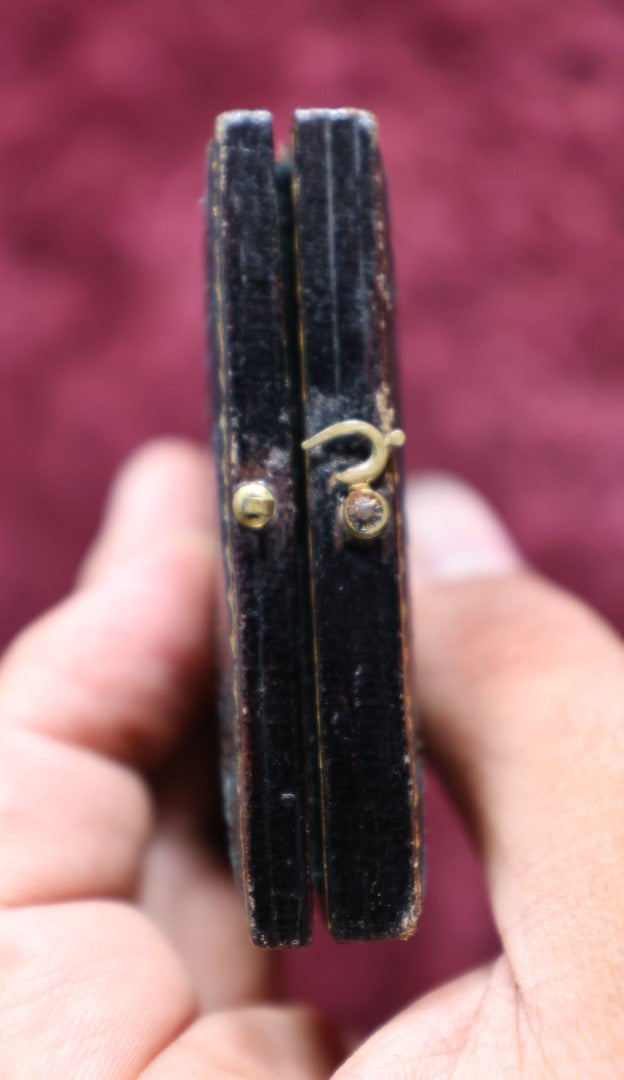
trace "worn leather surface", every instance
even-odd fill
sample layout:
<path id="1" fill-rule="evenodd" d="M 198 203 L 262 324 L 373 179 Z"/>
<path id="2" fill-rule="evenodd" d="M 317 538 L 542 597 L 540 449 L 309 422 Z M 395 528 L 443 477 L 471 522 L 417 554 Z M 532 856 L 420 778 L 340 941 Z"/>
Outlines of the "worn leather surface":
<path id="1" fill-rule="evenodd" d="M 421 808 L 407 644 L 407 617 L 400 479 L 395 455 L 376 484 L 390 507 L 390 523 L 381 537 L 368 543 L 347 538 L 338 518 L 343 492 L 333 486 L 332 472 L 357 459 L 362 440 L 344 439 L 313 453 L 305 470 L 301 440 L 338 420 L 357 417 L 387 434 L 397 425 L 394 374 L 394 301 L 384 182 L 375 122 L 368 113 L 340 111 L 296 113 L 291 158 L 274 167 L 271 118 L 267 113 L 234 112 L 218 118 L 209 157 L 208 244 L 212 351 L 215 386 L 215 446 L 219 476 L 226 593 L 230 651 L 221 664 L 222 777 L 232 863 L 244 897 L 253 940 L 264 946 L 300 945 L 309 941 L 309 889 L 312 863 L 332 936 L 342 941 L 408 936 L 415 927 L 421 907 Z M 275 521 L 259 532 L 243 527 L 232 514 L 232 498 L 240 482 L 266 482 L 278 500 Z"/>
<path id="2" fill-rule="evenodd" d="M 307 472 L 313 632 L 315 644 L 325 905 L 330 930 L 341 941 L 408 935 L 416 925 L 421 903 L 419 800 L 407 651 L 407 623 L 399 469 L 395 453 L 375 487 L 391 505 L 390 525 L 380 538 L 367 541 L 346 538 L 338 516 L 347 489 L 332 482 L 333 473 L 367 455 L 367 444 L 346 436 L 309 451 Z M 383 177 L 375 121 L 366 112 L 297 111 L 293 131 L 293 183 L 305 436 L 310 437 L 331 424 L 350 418 L 367 421 L 386 434 L 397 426 L 394 374 L 394 297 Z"/>
<path id="3" fill-rule="evenodd" d="M 300 945 L 309 941 L 310 894 L 301 669 L 306 660 L 300 634 L 307 621 L 306 592 L 300 589 L 300 562 L 305 558 L 297 523 L 303 494 L 295 471 L 293 417 L 296 403 L 290 352 L 286 343 L 280 248 L 280 222 L 276 195 L 271 117 L 264 113 L 234 113 L 218 119 L 209 157 L 209 242 L 212 346 L 215 398 L 215 449 L 219 476 L 226 594 L 228 604 L 230 657 L 224 656 L 221 670 L 227 679 L 221 698 L 223 791 L 232 860 L 244 898 L 252 937 L 262 946 Z M 275 520 L 261 531 L 244 528 L 232 515 L 232 497 L 239 483 L 262 480 L 274 494 L 277 504 Z"/>

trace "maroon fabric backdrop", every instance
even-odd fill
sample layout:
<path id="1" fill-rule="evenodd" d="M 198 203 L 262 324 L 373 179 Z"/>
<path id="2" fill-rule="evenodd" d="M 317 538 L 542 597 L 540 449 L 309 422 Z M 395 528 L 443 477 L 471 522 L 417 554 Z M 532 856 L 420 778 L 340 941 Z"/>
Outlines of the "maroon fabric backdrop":
<path id="1" fill-rule="evenodd" d="M 624 625 L 623 373 L 624 16 L 616 0 L 411 0 L 270 0 L 89 0 L 7 0 L 0 43 L 2 191 L 0 349 L 2 460 L 0 475 L 0 631 L 4 639 L 69 586 L 74 565 L 96 525 L 100 501 L 113 468 L 130 448 L 158 433 L 205 434 L 200 206 L 204 150 L 216 112 L 233 107 L 269 107 L 284 139 L 291 110 L 298 105 L 358 105 L 377 112 L 390 186 L 400 298 L 399 325 L 409 465 L 452 468 L 478 484 L 503 511 L 532 560 Z M 421 933 L 410 944 L 338 947 L 320 933 L 312 949 L 281 959 L 284 993 L 328 1005 L 354 1024 L 370 1025 L 422 990 L 490 954 L 495 945 L 476 862 L 434 780 L 429 784 L 429 882 Z"/>

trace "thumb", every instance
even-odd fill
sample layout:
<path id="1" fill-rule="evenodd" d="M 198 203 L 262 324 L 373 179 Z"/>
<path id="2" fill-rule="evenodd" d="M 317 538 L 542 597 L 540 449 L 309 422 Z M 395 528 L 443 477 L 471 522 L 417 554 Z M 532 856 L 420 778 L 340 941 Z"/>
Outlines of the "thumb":
<path id="1" fill-rule="evenodd" d="M 615 979 L 624 959 L 620 912 L 613 898 L 621 895 L 621 869 L 616 853 L 624 848 L 621 794 L 624 783 L 623 707 L 624 697 L 624 651 L 616 634 L 587 606 L 541 578 L 526 566 L 501 522 L 480 497 L 455 479 L 431 476 L 416 482 L 410 491 L 411 556 L 415 585 L 417 684 L 423 713 L 425 741 L 465 812 L 481 852 L 489 882 L 494 913 L 504 945 L 518 979 L 531 982 L 538 957 L 540 980 L 560 976 L 562 955 L 578 969 L 577 991 L 595 994 L 591 983 L 598 952 Z"/>

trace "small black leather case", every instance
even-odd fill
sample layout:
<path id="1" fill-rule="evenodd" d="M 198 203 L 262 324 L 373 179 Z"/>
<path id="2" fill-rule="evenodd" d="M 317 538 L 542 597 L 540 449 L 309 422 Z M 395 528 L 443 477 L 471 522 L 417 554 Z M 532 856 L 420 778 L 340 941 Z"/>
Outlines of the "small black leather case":
<path id="1" fill-rule="evenodd" d="M 256 944 L 275 947 L 305 944 L 310 938 L 310 889 L 318 890 L 329 929 L 340 942 L 409 936 L 417 923 L 422 893 L 421 797 L 417 746 L 411 700 L 399 448 L 404 438 L 397 421 L 394 373 L 394 296 L 385 185 L 374 118 L 363 111 L 341 109 L 296 111 L 290 145 L 279 164 L 274 162 L 270 114 L 259 112 L 229 112 L 218 119 L 209 154 L 208 245 L 212 355 L 215 378 L 215 439 L 220 488 L 226 599 L 221 704 L 223 793 L 232 859 Z"/>

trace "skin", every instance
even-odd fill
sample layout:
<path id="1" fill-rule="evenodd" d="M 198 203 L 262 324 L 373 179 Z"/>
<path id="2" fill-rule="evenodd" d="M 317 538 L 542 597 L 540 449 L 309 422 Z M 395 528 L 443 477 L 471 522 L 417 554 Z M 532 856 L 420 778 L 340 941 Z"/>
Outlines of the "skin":
<path id="1" fill-rule="evenodd" d="M 214 654 L 210 615 L 217 554 L 211 466 L 202 451 L 186 443 L 166 440 L 135 454 L 114 486 L 98 536 L 69 598 L 18 636 L 0 666 L 0 1061 L 7 1080 L 70 1077 L 74 1080 L 191 1080 L 208 1077 L 301 1080 L 373 1078 L 614 1077 L 624 1074 L 624 868 L 624 651 L 621 640 L 593 611 L 526 568 L 500 523 L 474 493 L 448 478 L 424 478 L 410 491 L 409 512 L 419 620 L 416 659 L 426 747 L 465 815 L 483 860 L 503 949 L 500 959 L 421 998 L 348 1055 L 346 1041 L 330 1022 L 307 1009 L 270 1005 L 270 956 L 250 946 L 233 884 L 196 824 L 211 815 L 192 779 L 198 754 L 192 714 L 209 690 L 206 657 Z"/>

